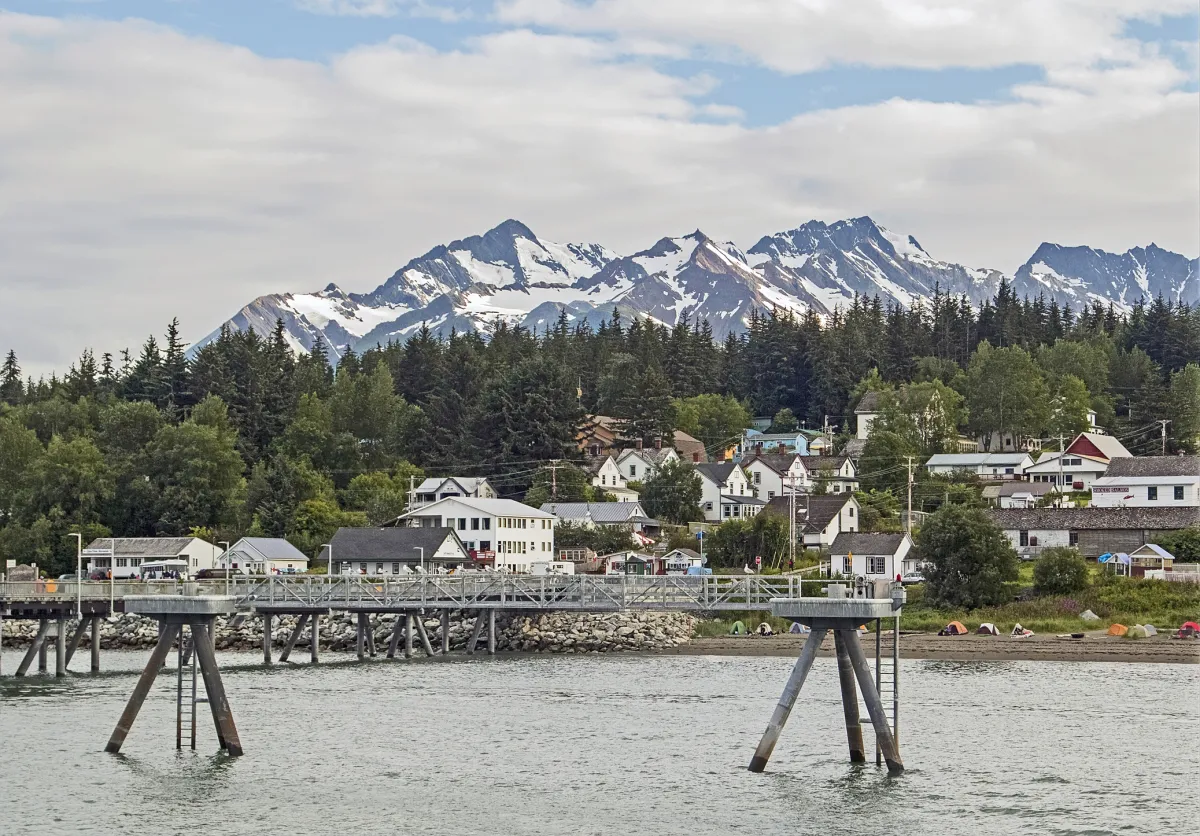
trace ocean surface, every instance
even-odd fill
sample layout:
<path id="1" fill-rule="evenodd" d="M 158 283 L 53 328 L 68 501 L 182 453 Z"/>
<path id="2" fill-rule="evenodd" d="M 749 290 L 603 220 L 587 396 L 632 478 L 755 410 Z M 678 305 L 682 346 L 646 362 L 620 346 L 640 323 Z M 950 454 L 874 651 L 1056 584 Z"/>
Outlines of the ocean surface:
<path id="1" fill-rule="evenodd" d="M 219 754 L 205 705 L 197 751 L 174 749 L 174 674 L 163 672 L 119 757 L 102 750 L 149 652 L 104 652 L 102 675 L 11 678 L 20 655 L 7 650 L 0 690 L 0 834 L 223 834 L 435 834 L 922 834 L 1150 834 L 1170 836 L 1200 833 L 1200 665 L 903 661 L 901 742 L 907 773 L 891 779 L 883 768 L 848 764 L 834 659 L 818 659 L 765 774 L 745 770 L 792 665 L 789 659 L 685 656 L 507 657 L 360 664 L 331 655 L 320 665 L 255 666 L 252 654 L 219 656 L 245 754 L 232 759 Z"/>

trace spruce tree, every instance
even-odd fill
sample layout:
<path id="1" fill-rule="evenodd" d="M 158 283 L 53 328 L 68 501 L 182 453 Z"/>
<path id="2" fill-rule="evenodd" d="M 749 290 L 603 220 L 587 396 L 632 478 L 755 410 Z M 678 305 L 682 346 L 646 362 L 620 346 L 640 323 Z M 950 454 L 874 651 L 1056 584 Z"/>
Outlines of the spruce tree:
<path id="1" fill-rule="evenodd" d="M 22 372 L 15 351 L 10 349 L 0 370 L 0 400 L 14 406 L 21 402 L 24 388 L 21 376 Z"/>

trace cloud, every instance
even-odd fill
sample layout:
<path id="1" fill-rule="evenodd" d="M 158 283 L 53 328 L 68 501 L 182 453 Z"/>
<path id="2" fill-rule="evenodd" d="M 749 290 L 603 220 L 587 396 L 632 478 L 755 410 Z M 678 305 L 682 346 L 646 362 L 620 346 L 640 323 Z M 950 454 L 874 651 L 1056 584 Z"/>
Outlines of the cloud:
<path id="1" fill-rule="evenodd" d="M 136 344 L 178 314 L 188 338 L 197 339 L 259 294 L 311 290 L 333 281 L 350 290 L 369 290 L 415 254 L 515 216 L 552 241 L 592 240 L 625 252 L 697 227 L 748 246 L 760 235 L 807 221 L 870 214 L 895 230 L 913 233 L 937 257 L 1012 270 L 1044 239 L 1119 249 L 1150 242 L 1195 255 L 1200 245 L 1198 96 L 1178 90 L 1178 68 L 1149 48 L 1134 50 L 1120 65 L 1063 66 L 1004 102 L 947 105 L 905 100 L 811 112 L 772 127 L 748 128 L 703 102 L 713 78 L 672 76 L 617 39 L 517 30 L 482 36 L 450 52 L 402 38 L 346 51 L 325 63 L 265 58 L 247 50 L 140 21 L 62 20 L 0 13 L 0 325 L 0 351 L 12 346 L 33 370 L 63 369 L 87 345 L 101 352 Z"/>
<path id="2" fill-rule="evenodd" d="M 851 3 L 828 0 L 618 0 L 498 0 L 496 15 L 501 20 L 514 25 L 534 25 L 557 30 L 650 37 L 686 44 L 702 54 L 736 55 L 786 73 L 803 73 L 837 64 L 934 69 L 946 67 L 989 67 L 1030 64 L 1047 67 L 1104 61 L 1122 61 L 1136 56 L 1137 46 L 1123 35 L 1127 20 L 1153 20 L 1167 14 L 1195 14 L 1195 0 L 855 0 Z"/>
<path id="3" fill-rule="evenodd" d="M 300 10 L 318 14 L 334 16 L 369 17 L 394 17 L 403 11 L 414 17 L 428 17 L 449 23 L 469 18 L 473 15 L 469 9 L 460 9 L 441 3 L 422 0 L 295 0 L 296 5 Z"/>

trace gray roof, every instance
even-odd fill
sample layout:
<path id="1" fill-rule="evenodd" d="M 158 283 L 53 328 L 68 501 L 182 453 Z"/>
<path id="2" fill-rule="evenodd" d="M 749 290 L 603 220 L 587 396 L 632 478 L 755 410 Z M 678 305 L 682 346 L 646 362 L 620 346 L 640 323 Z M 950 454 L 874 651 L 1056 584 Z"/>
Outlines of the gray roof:
<path id="1" fill-rule="evenodd" d="M 779 474 L 786 474 L 797 457 L 797 454 L 781 454 L 763 453 L 761 454 L 751 454 L 743 458 L 741 462 L 742 466 L 746 467 L 756 462 L 760 462 Z"/>
<path id="2" fill-rule="evenodd" d="M 482 484 L 486 482 L 486 478 L 474 477 L 427 477 L 415 489 L 415 493 L 432 493 L 439 492 L 446 483 L 451 482 L 456 486 L 469 494 L 476 492 Z"/>
<path id="3" fill-rule="evenodd" d="M 1151 457 L 1118 457 L 1111 460 L 1104 476 L 1108 477 L 1147 477 L 1200 476 L 1200 456 L 1155 456 Z"/>
<path id="4" fill-rule="evenodd" d="M 563 520 L 582 520 L 589 516 L 596 524 L 616 524 L 629 523 L 645 515 L 638 502 L 601 502 L 597 503 L 577 502 L 548 502 L 542 504 L 541 510 L 554 515 Z"/>
<path id="5" fill-rule="evenodd" d="M 808 530 L 816 532 L 824 531 L 852 498 L 850 493 L 814 496 L 808 495 L 797 495 L 795 500 L 796 520 Z M 782 496 L 771 499 L 767 504 L 767 508 L 781 513 L 786 517 L 789 512 L 790 497 Z"/>
<path id="6" fill-rule="evenodd" d="M 155 538 L 97 538 L 87 545 L 86 549 L 108 549 L 112 547 L 116 556 L 158 557 L 174 557 L 182 553 L 195 538 L 189 537 L 159 537 Z"/>
<path id="7" fill-rule="evenodd" d="M 848 457 L 844 455 L 836 456 L 800 456 L 801 460 L 807 470 L 811 471 L 815 470 L 819 471 L 824 470 L 839 470 L 846 461 Z"/>
<path id="8" fill-rule="evenodd" d="M 240 551 L 242 546 L 248 546 L 264 558 L 272 560 L 307 560 L 306 555 L 285 539 L 277 538 L 244 537 L 238 541 L 230 548 L 230 552 Z"/>
<path id="9" fill-rule="evenodd" d="M 704 463 L 695 464 L 694 466 L 697 472 L 703 475 L 716 484 L 721 485 L 725 483 L 738 465 L 737 463 L 730 461 L 724 461 L 720 462 Z"/>
<path id="10" fill-rule="evenodd" d="M 722 494 L 720 498 L 722 503 L 736 504 L 741 505 L 749 505 L 766 506 L 766 501 L 747 495 L 728 495 Z"/>
<path id="11" fill-rule="evenodd" d="M 680 554 L 690 559 L 699 560 L 700 558 L 700 554 L 692 549 L 686 548 L 676 548 L 666 553 L 663 557 L 668 557 L 673 554 Z"/>
<path id="12" fill-rule="evenodd" d="M 1107 508 L 1087 507 L 1077 508 L 992 509 L 985 513 L 1003 530 L 1143 530 L 1164 531 L 1181 529 L 1200 524 L 1200 507 L 1157 508 Z"/>
<path id="13" fill-rule="evenodd" d="M 434 554 L 448 538 L 452 538 L 461 545 L 454 530 L 447 527 L 394 527 L 390 528 L 340 528 L 331 540 L 335 560 L 342 561 L 359 560 L 417 563 L 421 558 L 418 548 L 424 549 L 424 558 L 426 562 L 432 561 Z M 323 561 L 328 561 L 328 549 L 323 549 L 320 556 Z M 464 548 L 462 559 L 467 556 Z"/>
<path id="14" fill-rule="evenodd" d="M 880 405 L 881 392 L 872 390 L 865 393 L 856 406 L 854 410 L 855 414 L 870 414 L 879 413 Z"/>
<path id="15" fill-rule="evenodd" d="M 861 457 L 865 449 L 866 439 L 853 438 L 847 441 L 843 450 L 843 455 L 853 459 Z"/>
<path id="16" fill-rule="evenodd" d="M 997 496 L 1010 497 L 1014 495 L 1027 493 L 1039 496 L 1055 491 L 1055 487 L 1048 482 L 1007 481 L 999 484 Z"/>
<path id="17" fill-rule="evenodd" d="M 996 466 L 1016 465 L 1020 464 L 1027 458 L 1032 458 L 1028 453 L 1019 452 L 1015 453 L 974 453 L 952 454 L 935 454 L 926 462 L 926 466 L 974 467 L 987 465 Z"/>
<path id="18" fill-rule="evenodd" d="M 830 547 L 830 555 L 846 555 L 851 554 L 874 555 L 895 555 L 898 551 L 905 538 L 905 534 L 889 534 L 839 533 Z"/>

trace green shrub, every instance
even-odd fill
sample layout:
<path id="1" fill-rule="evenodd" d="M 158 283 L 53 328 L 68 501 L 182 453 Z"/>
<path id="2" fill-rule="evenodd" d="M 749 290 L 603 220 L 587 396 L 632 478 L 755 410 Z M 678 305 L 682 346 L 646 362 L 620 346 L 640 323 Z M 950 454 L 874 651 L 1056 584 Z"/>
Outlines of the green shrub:
<path id="1" fill-rule="evenodd" d="M 1033 569 L 1034 586 L 1040 595 L 1065 595 L 1084 590 L 1089 584 L 1090 568 L 1088 562 L 1076 549 L 1067 547 L 1053 547 L 1042 552 Z"/>

